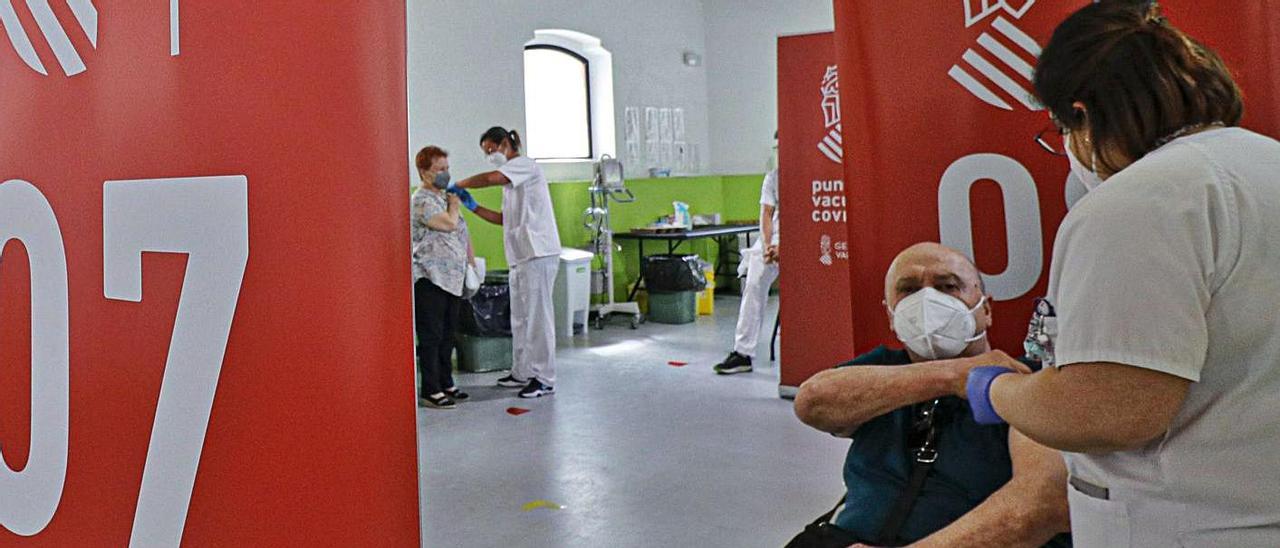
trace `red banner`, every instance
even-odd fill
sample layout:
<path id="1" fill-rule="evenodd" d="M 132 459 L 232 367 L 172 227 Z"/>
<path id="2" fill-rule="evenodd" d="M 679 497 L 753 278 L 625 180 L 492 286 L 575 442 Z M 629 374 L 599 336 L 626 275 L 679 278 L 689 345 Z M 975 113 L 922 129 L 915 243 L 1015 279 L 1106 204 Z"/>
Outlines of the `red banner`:
<path id="1" fill-rule="evenodd" d="M 843 167 L 843 145 L 840 97 L 840 74 L 836 66 L 833 32 L 778 38 L 779 115 L 780 218 L 782 249 L 780 274 L 782 298 L 780 315 L 783 325 L 793 326 L 781 340 L 781 386 L 797 387 L 815 373 L 852 357 L 853 339 L 848 288 L 849 272 Z M 809 327 L 820 324 L 820 330 Z"/>
<path id="2" fill-rule="evenodd" d="M 1030 76 L 1036 57 L 1058 23 L 1087 1 L 1049 2 L 1030 0 L 957 0 L 945 2 L 836 2 L 837 45 L 845 84 L 843 101 L 846 130 L 846 160 L 853 322 L 858 352 L 893 340 L 882 303 L 884 274 L 895 254 L 918 241 L 938 241 L 972 255 L 983 274 L 987 289 L 995 298 L 995 322 L 989 336 L 995 347 L 1019 353 L 1034 299 L 1045 293 L 1053 239 L 1069 205 L 1085 191 L 1077 180 L 1068 181 L 1068 163 L 1043 151 L 1033 141 L 1035 134 L 1049 126 L 1049 119 L 1032 98 Z M 1277 128 L 1276 59 L 1280 59 L 1277 12 L 1268 0 L 1240 0 L 1214 3 L 1212 9 L 1192 0 L 1162 1 L 1171 20 L 1220 51 L 1240 77 L 1250 114 L 1245 125 L 1268 132 Z"/>
<path id="3" fill-rule="evenodd" d="M 406 186 L 405 12 L 403 3 L 286 1 L 32 2 L 0 1 L 0 80 L 0 450 L 0 546 L 260 546 L 418 546 L 419 527 Z"/>

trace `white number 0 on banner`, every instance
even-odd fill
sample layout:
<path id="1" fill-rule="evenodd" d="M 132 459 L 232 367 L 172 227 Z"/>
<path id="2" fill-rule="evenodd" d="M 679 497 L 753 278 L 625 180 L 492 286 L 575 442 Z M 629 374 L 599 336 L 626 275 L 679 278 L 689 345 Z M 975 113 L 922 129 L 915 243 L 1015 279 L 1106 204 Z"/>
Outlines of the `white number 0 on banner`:
<path id="1" fill-rule="evenodd" d="M 28 253 L 31 285 L 31 389 L 30 447 L 27 465 L 22 472 L 15 472 L 0 460 L 0 524 L 19 535 L 33 535 L 42 531 L 52 518 L 60 502 L 67 468 L 69 417 L 69 309 L 68 276 L 64 244 L 56 217 L 49 203 L 36 187 L 25 181 L 11 180 L 0 185 L 0 254 L 9 240 L 15 239 L 24 245 Z"/>
<path id="2" fill-rule="evenodd" d="M 244 176 L 108 181 L 104 186 L 104 294 L 109 299 L 137 302 L 142 301 L 142 252 L 188 253 L 188 261 L 149 444 L 131 537 L 130 546 L 179 546 L 218 381 L 248 258 L 247 180 Z M 20 474 L 0 465 L 0 525 L 27 537 L 39 533 L 52 519 L 61 497 L 68 455 L 69 355 L 67 268 L 60 231 L 52 210 L 39 190 L 22 180 L 0 184 L 0 245 L 15 237 L 29 249 L 32 286 L 32 441 L 28 467 Z"/>
<path id="3" fill-rule="evenodd" d="M 986 179 L 992 180 L 1000 186 L 1004 200 L 1006 237 L 1007 245 L 1007 267 L 1005 272 L 992 275 L 985 272 L 981 274 L 987 289 L 996 301 L 1014 300 L 1030 292 L 1041 277 L 1044 253 L 1041 226 L 1040 204 L 1035 180 L 1029 171 L 1020 163 L 1009 157 L 996 154 L 974 154 L 959 159 L 946 170 L 940 182 L 938 194 L 941 243 L 974 258 L 974 240 L 972 228 L 970 190 L 976 182 Z"/>

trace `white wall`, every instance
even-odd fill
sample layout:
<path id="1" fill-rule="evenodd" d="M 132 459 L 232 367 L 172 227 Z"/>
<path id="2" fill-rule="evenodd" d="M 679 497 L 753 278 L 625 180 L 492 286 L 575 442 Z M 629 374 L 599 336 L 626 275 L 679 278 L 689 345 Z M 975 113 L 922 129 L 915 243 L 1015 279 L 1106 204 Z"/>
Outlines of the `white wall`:
<path id="1" fill-rule="evenodd" d="M 708 72 L 709 122 L 712 129 L 710 146 L 711 172 L 718 174 L 742 174 L 763 172 L 773 141 L 772 137 L 777 127 L 777 36 L 833 30 L 834 26 L 833 0 L 703 0 L 707 25 L 706 67 Z"/>
<path id="2" fill-rule="evenodd" d="M 533 38 L 535 28 L 563 28 L 595 35 L 614 56 L 616 123 L 619 150 L 625 150 L 623 113 L 626 106 L 683 107 L 686 111 L 686 129 L 690 142 L 701 144 L 705 169 L 708 144 L 707 69 L 685 67 L 681 58 L 685 49 L 701 53 L 706 50 L 706 26 L 702 3 L 697 0 L 476 0 L 408 0 L 408 85 L 411 158 L 424 145 L 435 144 L 448 149 L 455 178 L 469 176 L 486 168 L 477 143 L 482 132 L 491 126 L 514 127 L 524 133 L 523 44 Z M 552 178 L 588 179 L 590 167 L 550 165 L 543 167 Z"/>

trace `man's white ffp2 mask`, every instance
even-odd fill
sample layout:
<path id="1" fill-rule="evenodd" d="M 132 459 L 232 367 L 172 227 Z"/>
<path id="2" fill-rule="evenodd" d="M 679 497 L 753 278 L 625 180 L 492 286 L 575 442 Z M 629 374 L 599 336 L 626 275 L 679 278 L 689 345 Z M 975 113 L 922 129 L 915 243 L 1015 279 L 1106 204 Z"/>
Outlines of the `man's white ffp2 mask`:
<path id="1" fill-rule="evenodd" d="M 985 332 L 976 334 L 976 320 L 973 313 L 985 303 L 985 296 L 972 309 L 959 299 L 929 286 L 901 300 L 892 312 L 894 330 L 898 338 L 913 352 L 925 360 L 948 359 L 960 355 L 969 344 L 985 336 Z"/>

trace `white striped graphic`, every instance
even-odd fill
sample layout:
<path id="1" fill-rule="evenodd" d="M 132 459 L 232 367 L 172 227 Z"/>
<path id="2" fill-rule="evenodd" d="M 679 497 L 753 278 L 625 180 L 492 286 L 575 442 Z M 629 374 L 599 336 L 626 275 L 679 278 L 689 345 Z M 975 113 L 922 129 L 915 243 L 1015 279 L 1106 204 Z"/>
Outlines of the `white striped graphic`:
<path id="1" fill-rule="evenodd" d="M 36 22 L 66 75 L 71 76 L 84 72 L 85 66 L 74 46 L 49 5 L 48 0 L 27 0 L 27 4 Z"/>
<path id="2" fill-rule="evenodd" d="M 833 162 L 839 164 L 843 163 L 843 151 L 842 124 L 838 124 L 832 129 L 828 133 L 818 145 L 818 149 L 829 159 Z"/>
<path id="3" fill-rule="evenodd" d="M 67 0 L 67 3 L 75 16 L 81 27 L 86 33 L 92 45 L 96 50 L 97 44 L 98 13 L 91 0 Z"/>
<path id="4" fill-rule="evenodd" d="M 1034 69 L 1031 65 L 988 34 L 984 33 L 978 38 L 978 43 L 1020 75 L 1029 81 L 1033 79 Z"/>
<path id="5" fill-rule="evenodd" d="M 963 59 L 1007 93 L 1031 110 L 1038 110 L 1036 102 L 1029 92 L 1007 75 L 971 49 L 965 52 Z"/>
<path id="6" fill-rule="evenodd" d="M 180 54 L 179 31 L 179 0 L 170 0 L 170 20 L 171 56 L 176 56 Z"/>
<path id="7" fill-rule="evenodd" d="M 0 23 L 3 27 L 14 49 L 21 59 L 33 70 L 43 75 L 49 74 L 38 57 L 31 42 L 23 28 L 17 14 L 9 0 L 0 0 Z"/>
<path id="8" fill-rule="evenodd" d="M 953 66 L 950 71 L 949 75 L 974 95 L 988 104 L 1006 110 L 1013 110 L 1013 108 L 996 94 L 968 73 L 958 66 Z"/>
<path id="9" fill-rule="evenodd" d="M 40 31 L 66 76 L 73 76 L 85 71 L 85 65 L 51 7 L 48 0 L 26 0 L 26 4 Z M 11 44 L 21 60 L 36 72 L 47 76 L 48 72 L 36 53 L 34 46 L 20 20 L 11 0 L 0 0 L 0 22 Z M 97 41 L 98 13 L 91 0 L 65 0 L 81 29 L 89 39 L 92 47 L 96 49 Z"/>
<path id="10" fill-rule="evenodd" d="M 827 158 L 836 163 L 842 163 L 843 149 L 838 145 L 833 143 L 829 136 L 824 138 L 822 142 L 819 143 L 818 148 Z"/>
<path id="11" fill-rule="evenodd" d="M 988 33 L 984 33 L 976 40 L 981 47 L 1001 62 L 1002 66 L 998 67 L 973 49 L 966 50 L 962 57 L 966 65 L 1029 110 L 1036 111 L 1043 110 L 1029 90 L 1028 85 L 1034 76 L 1034 67 L 1017 53 Z M 980 79 L 959 64 L 952 66 L 948 75 L 973 95 L 989 105 L 1005 110 L 1014 110 L 1010 103 Z M 992 25 L 997 31 L 1030 55 L 1037 59 L 1042 50 L 1036 41 L 1002 17 L 997 17 Z M 1021 78 L 1016 80 L 1006 70 Z"/>
<path id="12" fill-rule="evenodd" d="M 997 17 L 993 24 L 994 27 L 1016 44 L 1021 47 L 1034 57 L 1038 58 L 1042 52 L 1040 45 L 1031 37 L 1012 24 L 1002 17 Z"/>

